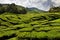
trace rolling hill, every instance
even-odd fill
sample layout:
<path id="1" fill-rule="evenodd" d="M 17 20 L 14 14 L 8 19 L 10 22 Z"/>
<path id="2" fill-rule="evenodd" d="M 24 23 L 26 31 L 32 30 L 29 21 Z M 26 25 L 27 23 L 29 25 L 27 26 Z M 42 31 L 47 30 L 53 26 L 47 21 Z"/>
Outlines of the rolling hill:
<path id="1" fill-rule="evenodd" d="M 37 12 L 35 13 L 36 12 L 31 12 L 27 11 L 24 15 L 23 12 L 20 10 L 19 11 L 20 13 L 15 12 L 17 13 L 12 12 L 9 10 L 8 12 L 6 11 L 2 13 L 0 13 L 0 40 L 59 40 L 60 38 L 60 12 L 51 12 L 53 13 L 49 12 Z M 18 8 L 20 9 L 20 7 Z M 11 7 L 11 9 L 12 9 L 12 8 Z M 13 9 L 13 11 L 14 11 L 14 10 Z M 23 11 L 24 11 L 24 10 L 23 9 Z M 32 9 L 32 11 L 33 11 L 33 10 Z M 9 13 L 9 11 L 10 11 L 10 12 Z"/>

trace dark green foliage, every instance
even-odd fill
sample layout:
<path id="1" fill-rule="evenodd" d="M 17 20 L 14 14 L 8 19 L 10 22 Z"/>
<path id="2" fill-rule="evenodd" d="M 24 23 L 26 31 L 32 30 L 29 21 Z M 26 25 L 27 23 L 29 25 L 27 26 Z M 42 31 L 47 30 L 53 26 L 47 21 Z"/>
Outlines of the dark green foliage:
<path id="1" fill-rule="evenodd" d="M 17 9 L 15 4 L 10 4 L 7 9 L 6 11 L 9 12 L 15 13 Z"/>
<path id="2" fill-rule="evenodd" d="M 50 8 L 49 12 L 60 12 L 60 7 L 53 7 L 51 8 Z"/>
<path id="3" fill-rule="evenodd" d="M 20 14 L 24 14 L 28 12 L 27 11 L 26 8 L 25 8 L 21 6 L 16 5 L 13 3 L 11 4 L 0 4 L 0 13 L 8 12 Z"/>
<path id="4" fill-rule="evenodd" d="M 0 7 L 0 14 L 5 12 L 4 8 L 2 7 Z"/>

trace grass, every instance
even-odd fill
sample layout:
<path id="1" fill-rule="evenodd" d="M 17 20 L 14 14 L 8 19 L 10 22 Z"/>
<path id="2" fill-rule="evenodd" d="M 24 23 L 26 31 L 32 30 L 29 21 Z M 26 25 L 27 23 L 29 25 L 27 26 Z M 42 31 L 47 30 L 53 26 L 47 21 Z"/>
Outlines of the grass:
<path id="1" fill-rule="evenodd" d="M 34 12 L 29 12 L 27 14 L 14 14 L 14 13 L 8 13 L 6 12 L 6 13 L 0 14 L 0 39 L 3 38 L 5 35 L 7 38 L 6 40 L 8 39 L 8 40 L 23 40 L 22 38 L 25 38 L 26 40 L 28 40 L 28 38 L 33 39 L 33 38 L 38 38 L 38 39 L 41 39 L 41 38 L 53 39 L 53 38 L 60 38 L 60 13 L 48 13 L 48 12 L 44 13 L 44 12 L 42 12 L 41 13 L 39 12 L 39 13 L 36 12 L 35 14 Z M 8 38 L 8 37 L 10 37 L 11 35 L 15 34 L 15 36 L 13 36 L 12 38 Z M 27 38 L 27 39 L 26 39 Z"/>

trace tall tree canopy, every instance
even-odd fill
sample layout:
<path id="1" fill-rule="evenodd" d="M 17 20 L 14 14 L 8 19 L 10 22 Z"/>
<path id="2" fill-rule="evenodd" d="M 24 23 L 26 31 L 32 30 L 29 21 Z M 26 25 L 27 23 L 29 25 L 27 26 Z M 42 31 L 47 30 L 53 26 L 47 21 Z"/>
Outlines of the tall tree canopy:
<path id="1" fill-rule="evenodd" d="M 13 3 L 11 4 L 0 4 L 0 13 L 9 12 L 16 13 L 19 14 L 17 13 L 22 14 L 28 13 L 27 12 L 26 8 L 25 8 L 21 6 L 16 5 Z"/>

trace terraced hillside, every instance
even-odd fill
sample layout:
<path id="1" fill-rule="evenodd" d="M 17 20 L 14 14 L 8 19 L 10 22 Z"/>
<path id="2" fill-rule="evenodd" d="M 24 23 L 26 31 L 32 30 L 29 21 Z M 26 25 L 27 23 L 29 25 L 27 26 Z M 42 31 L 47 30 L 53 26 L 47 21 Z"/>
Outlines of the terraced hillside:
<path id="1" fill-rule="evenodd" d="M 5 12 L 7 13 L 0 14 L 0 40 L 46 40 L 44 39 L 49 40 L 59 40 L 60 38 L 60 13 L 42 13 L 44 12 L 40 13 L 29 13 L 29 12 L 26 14 L 17 14 L 11 13 Z"/>

